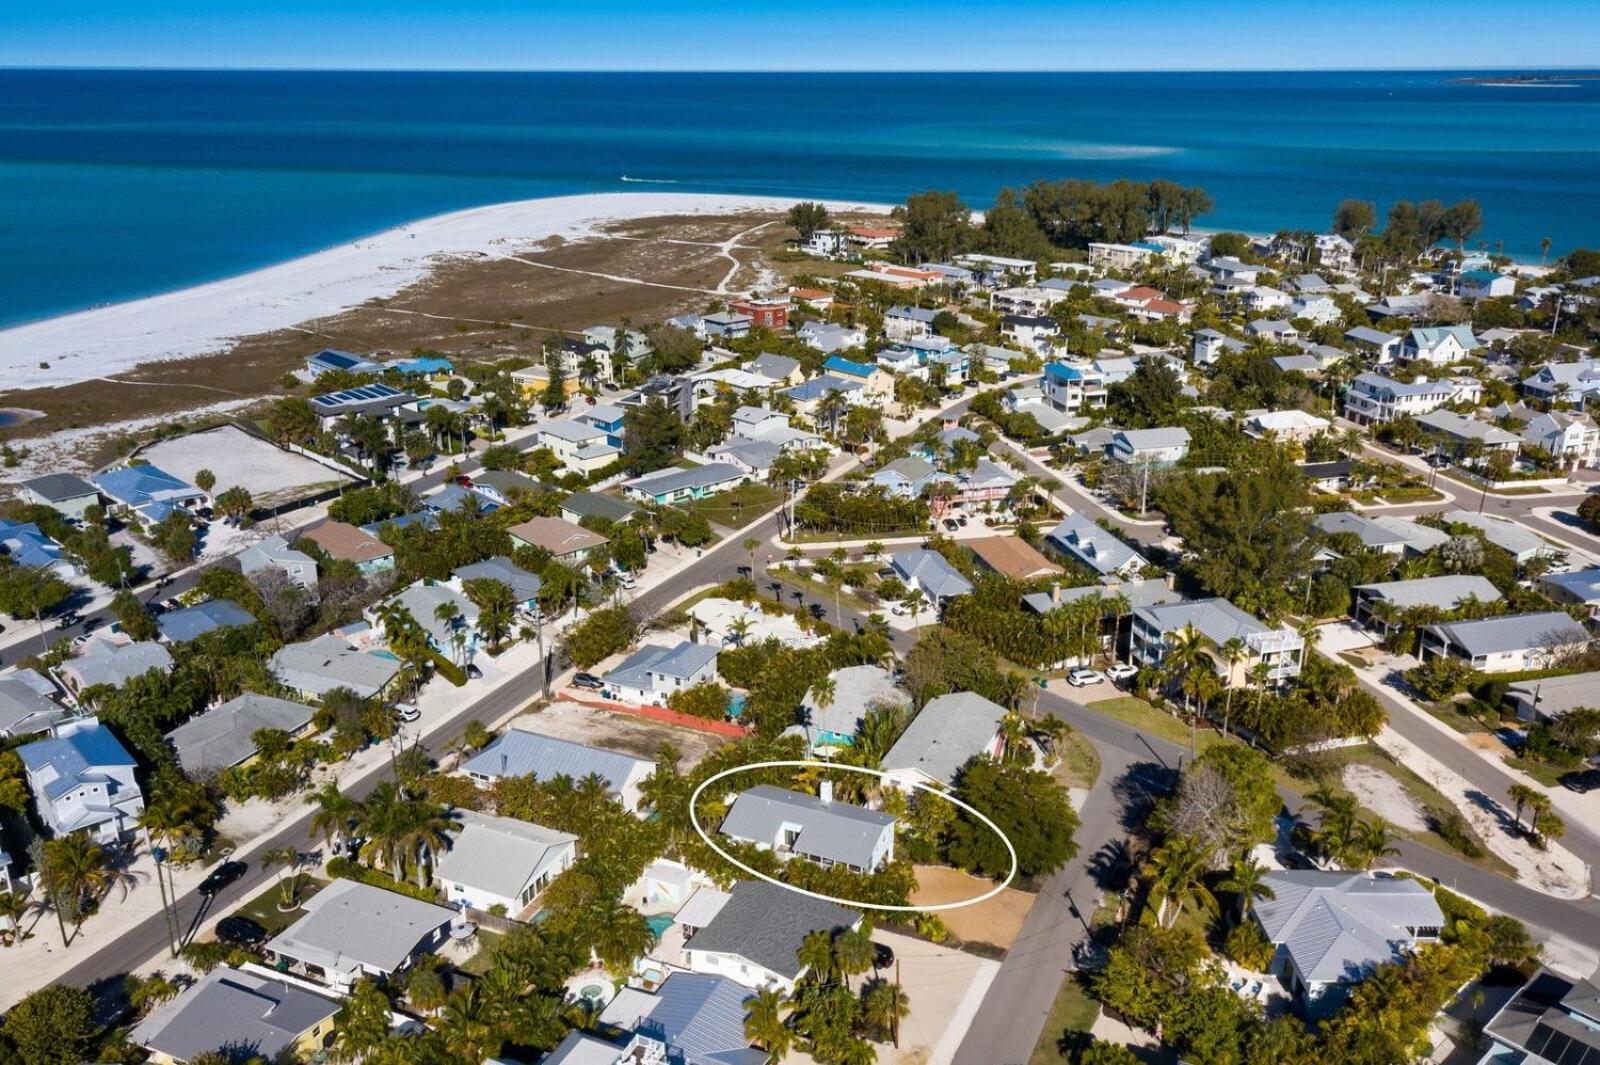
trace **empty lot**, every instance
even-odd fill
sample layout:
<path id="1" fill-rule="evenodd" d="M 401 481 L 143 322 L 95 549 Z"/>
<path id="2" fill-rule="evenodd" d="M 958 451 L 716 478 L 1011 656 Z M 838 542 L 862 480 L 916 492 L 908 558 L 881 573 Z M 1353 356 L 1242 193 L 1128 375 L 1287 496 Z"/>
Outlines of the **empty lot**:
<path id="1" fill-rule="evenodd" d="M 193 484 L 199 470 L 208 468 L 215 476 L 214 494 L 238 485 L 248 490 L 257 506 L 269 506 L 296 500 L 342 483 L 353 483 L 355 478 L 302 456 L 281 449 L 234 426 L 228 425 L 156 443 L 140 453 L 140 458 Z"/>

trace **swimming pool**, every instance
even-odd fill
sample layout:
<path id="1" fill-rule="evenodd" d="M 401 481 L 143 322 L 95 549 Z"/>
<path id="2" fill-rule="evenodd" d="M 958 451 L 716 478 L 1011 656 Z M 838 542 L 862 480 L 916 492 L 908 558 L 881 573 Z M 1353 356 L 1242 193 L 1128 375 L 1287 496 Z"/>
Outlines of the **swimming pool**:
<path id="1" fill-rule="evenodd" d="M 666 931 L 672 927 L 676 920 L 670 915 L 661 915 L 646 916 L 646 922 L 657 941 L 662 939 Z"/>
<path id="2" fill-rule="evenodd" d="M 729 697 L 728 716 L 735 719 L 741 717 L 748 695 L 743 692 L 732 692 Z"/>

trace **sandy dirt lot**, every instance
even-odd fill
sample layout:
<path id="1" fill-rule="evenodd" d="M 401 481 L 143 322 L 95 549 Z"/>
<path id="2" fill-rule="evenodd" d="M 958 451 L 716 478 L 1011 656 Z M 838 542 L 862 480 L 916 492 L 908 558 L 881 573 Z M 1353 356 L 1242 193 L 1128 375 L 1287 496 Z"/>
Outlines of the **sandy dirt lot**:
<path id="1" fill-rule="evenodd" d="M 1035 899 L 1033 895 L 1011 887 L 993 898 L 973 906 L 940 912 L 939 916 L 955 936 L 964 941 L 986 943 L 1003 949 L 1009 948 L 1016 937 Z M 939 904 L 977 896 L 994 887 L 993 883 L 950 868 L 934 866 L 917 866 L 918 887 L 911 897 L 914 904 Z"/>
<path id="2" fill-rule="evenodd" d="M 622 752 L 641 758 L 655 759 L 663 743 L 670 743 L 680 751 L 679 769 L 684 772 L 726 741 L 721 737 L 692 730 L 676 728 L 656 721 L 603 711 L 568 702 L 555 702 L 541 711 L 521 715 L 510 723 L 510 727 L 520 728 L 558 738 Z"/>
<path id="3" fill-rule="evenodd" d="M 905 1065 L 941 1065 L 952 1060 L 998 969 L 1000 963 L 920 940 L 879 930 L 872 937 L 894 949 L 898 968 L 884 974 L 888 979 L 898 978 L 911 999 L 911 1013 L 901 1024 L 899 1046 L 875 1045 L 879 1061 Z"/>
<path id="4" fill-rule="evenodd" d="M 247 487 L 258 507 L 296 500 L 343 482 L 355 482 L 355 478 L 299 455 L 278 448 L 233 426 L 221 427 L 164 441 L 144 449 L 139 456 L 152 464 L 193 484 L 198 470 L 210 469 L 217 479 L 213 491 L 219 493 L 235 485 Z"/>
<path id="5" fill-rule="evenodd" d="M 1381 770 L 1366 765 L 1354 764 L 1345 767 L 1342 776 L 1344 784 L 1357 798 L 1359 802 L 1402 829 L 1413 831 L 1426 831 L 1428 827 L 1426 819 L 1399 782 Z"/>

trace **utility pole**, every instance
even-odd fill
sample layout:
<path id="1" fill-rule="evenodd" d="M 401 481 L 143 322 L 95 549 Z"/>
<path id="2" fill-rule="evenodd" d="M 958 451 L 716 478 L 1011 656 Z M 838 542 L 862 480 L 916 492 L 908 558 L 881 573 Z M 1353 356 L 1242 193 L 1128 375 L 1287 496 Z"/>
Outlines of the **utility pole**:
<path id="1" fill-rule="evenodd" d="M 165 849 L 151 845 L 150 851 L 156 865 L 156 877 L 162 900 L 162 913 L 167 933 L 170 954 L 175 959 L 178 955 L 177 941 L 178 937 L 176 916 L 169 907 L 168 894 L 162 871 L 167 855 Z M 149 837 L 147 829 L 147 841 Z"/>

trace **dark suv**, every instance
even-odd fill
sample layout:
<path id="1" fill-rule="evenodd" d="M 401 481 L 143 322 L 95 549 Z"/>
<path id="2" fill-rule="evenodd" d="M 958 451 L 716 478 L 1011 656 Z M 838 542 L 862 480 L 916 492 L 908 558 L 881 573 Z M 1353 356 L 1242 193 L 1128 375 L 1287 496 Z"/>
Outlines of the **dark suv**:
<path id="1" fill-rule="evenodd" d="M 198 890 L 201 894 L 209 897 L 217 894 L 242 876 L 248 868 L 243 861 L 225 861 L 209 873 L 199 885 Z"/>

